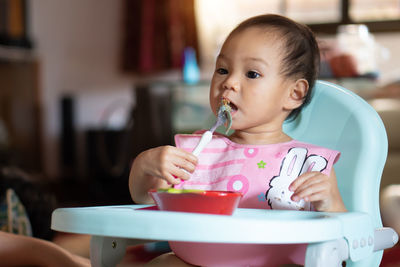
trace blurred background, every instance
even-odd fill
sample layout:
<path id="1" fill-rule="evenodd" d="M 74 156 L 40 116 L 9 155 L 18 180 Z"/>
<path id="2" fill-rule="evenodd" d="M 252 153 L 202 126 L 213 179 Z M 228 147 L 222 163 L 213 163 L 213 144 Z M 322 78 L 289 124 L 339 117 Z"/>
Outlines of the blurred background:
<path id="1" fill-rule="evenodd" d="M 371 103 L 381 116 L 387 129 L 389 138 L 389 154 L 382 181 L 381 190 L 400 183 L 400 50 L 400 0 L 394 0 L 208 0 L 69 0 L 0 0 L 0 165 L 21 169 L 29 175 L 33 181 L 46 185 L 57 197 L 61 206 L 69 206 L 131 203 L 127 183 L 130 165 L 135 156 L 144 149 L 163 144 L 173 144 L 173 134 L 180 132 L 191 132 L 205 126 L 210 115 L 208 104 L 208 88 L 215 58 L 226 35 L 243 19 L 262 13 L 278 13 L 307 24 L 313 29 L 320 43 L 322 60 L 320 78 L 340 84 L 357 93 Z"/>

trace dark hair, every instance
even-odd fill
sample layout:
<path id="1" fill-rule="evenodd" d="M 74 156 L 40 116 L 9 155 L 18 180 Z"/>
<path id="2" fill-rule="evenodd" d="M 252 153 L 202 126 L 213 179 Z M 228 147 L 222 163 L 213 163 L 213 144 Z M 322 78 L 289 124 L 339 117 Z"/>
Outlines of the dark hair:
<path id="1" fill-rule="evenodd" d="M 251 27 L 269 27 L 278 32 L 283 38 L 283 44 L 287 51 L 283 56 L 282 74 L 287 77 L 304 78 L 308 81 L 309 88 L 301 106 L 292 111 L 287 118 L 287 120 L 296 118 L 302 108 L 310 102 L 312 90 L 319 72 L 320 58 L 320 54 L 317 41 L 312 31 L 305 25 L 296 22 L 283 16 L 272 14 L 266 14 L 253 17 L 246 20 L 239 24 L 230 34 L 228 38 L 235 34 Z"/>

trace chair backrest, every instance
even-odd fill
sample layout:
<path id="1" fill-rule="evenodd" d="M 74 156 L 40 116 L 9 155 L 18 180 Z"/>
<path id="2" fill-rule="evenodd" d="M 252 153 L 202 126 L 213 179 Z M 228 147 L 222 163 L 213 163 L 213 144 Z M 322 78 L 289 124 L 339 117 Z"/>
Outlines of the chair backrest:
<path id="1" fill-rule="evenodd" d="M 381 178 L 388 151 L 388 144 L 386 132 L 383 122 L 375 110 L 364 100 L 354 93 L 342 87 L 329 82 L 318 80 L 313 88 L 311 102 L 304 108 L 296 119 L 284 123 L 282 130 L 294 139 L 337 150 L 341 152 L 340 159 L 334 166 L 338 182 L 339 189 L 347 209 L 351 211 L 365 212 L 370 214 L 375 228 L 382 227 L 379 204 L 379 191 Z M 374 253 L 370 258 L 359 262 L 348 263 L 348 267 L 355 267 L 378 266 L 383 252 L 379 251 Z M 211 116 L 205 128 L 209 128 L 215 121 L 215 117 Z M 226 128 L 222 127 L 217 130 L 222 133 Z"/>
<path id="2" fill-rule="evenodd" d="M 383 123 L 376 111 L 364 100 L 347 89 L 325 81 L 317 81 L 313 91 L 312 100 L 302 111 L 297 118 L 284 124 L 284 131 L 293 138 L 340 151 L 341 157 L 334 167 L 337 175 L 339 189 L 348 211 L 360 211 L 369 213 L 373 219 L 374 227 L 382 227 L 379 205 L 379 190 L 381 177 L 387 155 L 388 145 L 386 132 Z M 380 255 L 375 255 L 375 263 L 380 261 Z"/>
<path id="3" fill-rule="evenodd" d="M 376 226 L 381 225 L 379 213 L 379 188 L 381 176 L 386 159 L 388 146 L 385 128 L 377 112 L 364 100 L 347 89 L 325 81 L 317 81 L 315 86 L 310 104 L 306 106 L 295 120 L 284 123 L 284 131 L 293 138 L 340 151 L 342 156 L 334 167 L 338 178 L 339 188 L 347 208 L 351 211 L 364 211 L 374 216 Z"/>

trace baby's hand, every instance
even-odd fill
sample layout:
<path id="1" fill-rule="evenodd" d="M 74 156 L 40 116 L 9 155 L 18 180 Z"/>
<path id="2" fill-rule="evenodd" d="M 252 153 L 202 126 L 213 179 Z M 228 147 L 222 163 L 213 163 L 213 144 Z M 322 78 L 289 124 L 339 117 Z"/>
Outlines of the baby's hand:
<path id="1" fill-rule="evenodd" d="M 302 199 L 307 202 L 311 202 L 313 205 L 316 211 L 337 212 L 341 212 L 346 211 L 345 207 L 339 192 L 337 185 L 336 176 L 332 169 L 331 175 L 328 176 L 319 172 L 311 172 L 305 173 L 301 175 L 293 181 L 289 187 L 290 191 L 294 192 L 291 199 L 296 202 Z"/>
<path id="2" fill-rule="evenodd" d="M 193 173 L 196 167 L 197 163 L 197 157 L 186 151 L 182 149 L 172 146 L 161 146 L 151 149 L 147 150 L 140 154 L 143 171 L 147 174 L 164 180 L 170 184 L 178 184 L 182 181 L 180 179 L 186 180 L 190 178 L 190 174 L 188 173 Z"/>

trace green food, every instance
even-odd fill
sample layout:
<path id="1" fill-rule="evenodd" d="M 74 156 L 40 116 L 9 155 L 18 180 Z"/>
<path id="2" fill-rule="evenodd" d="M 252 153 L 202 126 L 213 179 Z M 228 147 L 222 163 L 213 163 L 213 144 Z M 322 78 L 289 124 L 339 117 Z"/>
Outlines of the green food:
<path id="1" fill-rule="evenodd" d="M 232 109 L 230 105 L 229 104 L 229 100 L 225 99 L 222 99 L 220 108 L 219 109 L 219 113 L 225 113 L 227 120 L 226 132 L 224 133 L 226 134 L 228 133 L 232 125 L 232 118 L 231 113 Z"/>
<path id="2" fill-rule="evenodd" d="M 185 193 L 200 193 L 204 192 L 204 190 L 196 189 L 181 189 L 169 188 L 165 188 L 163 189 L 159 189 L 156 191 L 160 192 L 164 192 L 176 194 Z"/>

